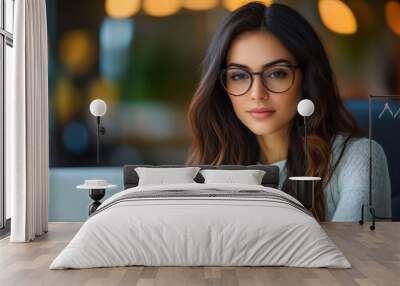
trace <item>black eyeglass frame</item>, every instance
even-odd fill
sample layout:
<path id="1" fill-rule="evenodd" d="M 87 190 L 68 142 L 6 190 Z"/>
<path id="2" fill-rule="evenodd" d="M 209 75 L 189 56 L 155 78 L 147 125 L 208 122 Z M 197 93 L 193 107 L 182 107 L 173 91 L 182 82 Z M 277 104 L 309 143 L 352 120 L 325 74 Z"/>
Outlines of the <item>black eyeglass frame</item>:
<path id="1" fill-rule="evenodd" d="M 272 90 L 266 86 L 263 79 L 261 79 L 262 84 L 264 88 L 270 92 L 275 93 L 283 93 L 287 91 L 292 87 L 296 77 L 295 74 L 296 69 L 301 67 L 298 63 L 297 65 L 286 63 L 284 64 L 280 63 L 278 64 L 270 65 L 265 67 L 260 71 L 256 72 L 252 72 L 245 68 L 232 66 L 232 67 L 225 68 L 221 70 L 219 78 L 222 86 L 225 90 L 228 93 L 233 96 L 241 96 L 248 92 L 251 88 L 254 82 L 254 76 L 258 75 L 261 76 L 264 72 L 272 67 L 279 66 L 277 67 L 282 66 L 287 67 L 293 70 L 293 76 L 292 81 L 290 85 L 286 90 L 277 92 Z M 240 94 L 234 94 L 228 91 L 225 85 L 224 77 L 224 73 L 233 69 L 239 69 L 244 71 L 250 75 L 251 82 L 247 90 L 244 92 Z"/>

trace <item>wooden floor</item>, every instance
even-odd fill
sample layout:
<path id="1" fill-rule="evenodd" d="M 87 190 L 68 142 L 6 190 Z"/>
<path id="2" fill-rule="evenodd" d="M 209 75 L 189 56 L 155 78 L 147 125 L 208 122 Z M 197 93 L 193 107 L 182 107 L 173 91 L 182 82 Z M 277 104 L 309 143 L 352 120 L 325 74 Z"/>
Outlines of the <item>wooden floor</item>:
<path id="1" fill-rule="evenodd" d="M 353 268 L 348 270 L 338 269 L 315 269 L 280 267 L 132 267 L 106 268 L 79 270 L 48 270 L 49 264 L 79 229 L 81 223 L 49 223 L 49 234 L 31 243 L 9 243 L 8 237 L 0 241 L 0 286 L 35 285 L 66 285 L 70 286 L 81 285 L 138 285 L 142 286 L 163 285 L 171 286 L 188 285 L 253 285 L 257 286 L 266 285 L 381 285 L 385 286 L 400 285 L 400 222 L 379 222 L 375 231 L 369 231 L 368 224 L 363 226 L 353 223 L 324 223 L 323 227 L 344 253 L 352 264 Z"/>

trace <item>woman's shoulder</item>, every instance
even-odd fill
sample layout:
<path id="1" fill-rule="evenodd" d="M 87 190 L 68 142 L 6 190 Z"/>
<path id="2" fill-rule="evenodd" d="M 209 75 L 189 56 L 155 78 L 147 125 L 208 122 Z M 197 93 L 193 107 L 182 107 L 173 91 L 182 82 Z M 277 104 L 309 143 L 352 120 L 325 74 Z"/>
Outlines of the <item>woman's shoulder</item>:
<path id="1" fill-rule="evenodd" d="M 369 150 L 369 146 L 370 142 L 369 138 L 365 137 L 353 137 L 343 133 L 338 133 L 333 137 L 332 142 L 332 147 L 333 151 L 340 150 L 346 145 L 346 150 L 347 148 L 352 149 L 352 151 L 366 152 L 365 151 L 365 150 Z M 379 148 L 381 149 L 382 147 L 378 142 L 373 139 L 371 139 L 371 143 L 372 147 Z"/>
<path id="2" fill-rule="evenodd" d="M 369 140 L 368 138 L 364 137 L 353 137 L 348 134 L 344 133 L 338 133 L 331 139 L 332 149 L 341 149 L 344 145 L 346 142 L 346 146 L 356 146 L 361 147 L 368 144 Z"/>
<path id="3" fill-rule="evenodd" d="M 333 140 L 332 146 L 332 150 L 334 157 L 339 158 L 341 153 L 343 152 L 343 159 L 345 163 L 354 165 L 354 163 L 365 164 L 369 161 L 370 146 L 373 160 L 382 161 L 382 160 L 386 162 L 386 156 L 384 151 L 381 145 L 376 141 L 372 139 L 370 140 L 366 137 L 349 137 L 349 135 L 340 133 L 336 135 Z"/>

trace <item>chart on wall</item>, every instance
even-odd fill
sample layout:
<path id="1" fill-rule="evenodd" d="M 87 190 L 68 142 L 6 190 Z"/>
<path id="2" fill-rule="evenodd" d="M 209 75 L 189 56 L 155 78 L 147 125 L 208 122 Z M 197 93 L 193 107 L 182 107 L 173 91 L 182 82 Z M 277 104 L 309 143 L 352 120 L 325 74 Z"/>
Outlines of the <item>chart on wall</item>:
<path id="1" fill-rule="evenodd" d="M 371 108 L 370 117 L 371 138 L 379 143 L 382 147 L 385 153 L 387 161 L 391 183 L 392 215 L 398 217 L 400 216 L 400 177 L 397 172 L 400 168 L 400 107 L 400 95 L 373 95 L 370 100 Z"/>

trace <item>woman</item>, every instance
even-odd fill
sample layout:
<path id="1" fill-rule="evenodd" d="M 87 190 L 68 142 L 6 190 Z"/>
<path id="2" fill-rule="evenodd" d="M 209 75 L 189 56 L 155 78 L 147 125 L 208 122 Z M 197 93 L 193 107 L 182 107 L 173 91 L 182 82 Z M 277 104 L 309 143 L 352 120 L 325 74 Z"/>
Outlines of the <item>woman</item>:
<path id="1" fill-rule="evenodd" d="M 187 164 L 269 164 L 278 165 L 280 169 L 280 189 L 292 194 L 292 185 L 286 180 L 290 176 L 318 176 L 323 179 L 316 185 L 314 214 L 320 221 L 357 221 L 360 217 L 361 204 L 368 202 L 368 141 L 352 116 L 343 106 L 329 60 L 320 40 L 311 26 L 299 13 L 282 4 L 273 4 L 268 7 L 260 3 L 250 3 L 233 12 L 226 17 L 213 38 L 203 63 L 202 79 L 190 105 L 188 116 L 193 140 Z M 373 140 L 373 177 L 374 205 L 379 215 L 390 215 L 390 182 L 385 154 L 380 145 Z M 315 112 L 307 121 L 308 136 L 307 167 L 303 144 L 302 117 L 297 114 L 297 103 L 304 98 L 312 100 L 315 106 Z"/>

